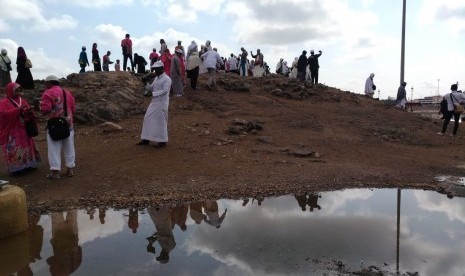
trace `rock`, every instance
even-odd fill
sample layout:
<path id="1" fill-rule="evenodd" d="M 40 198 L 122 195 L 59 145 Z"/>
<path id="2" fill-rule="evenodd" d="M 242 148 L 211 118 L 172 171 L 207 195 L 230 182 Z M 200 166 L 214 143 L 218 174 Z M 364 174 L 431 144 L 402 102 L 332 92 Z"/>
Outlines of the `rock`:
<path id="1" fill-rule="evenodd" d="M 10 185 L 5 185 L 0 191 L 0 240 L 6 238 L 14 236 L 27 230 L 28 226 L 27 217 L 26 196 L 24 190 L 16 186 Z"/>
<path id="2" fill-rule="evenodd" d="M 120 125 L 110 122 L 106 122 L 101 124 L 100 123 L 99 128 L 104 132 L 114 132 L 121 131 L 123 129 Z"/>
<path id="3" fill-rule="evenodd" d="M 274 142 L 273 141 L 271 137 L 267 136 L 261 136 L 256 139 L 261 142 L 266 144 L 270 144 Z"/>
<path id="4" fill-rule="evenodd" d="M 242 133 L 242 128 L 237 126 L 230 126 L 228 129 L 228 134 L 232 134 L 236 135 Z"/>
<path id="5" fill-rule="evenodd" d="M 288 154 L 292 155 L 296 157 L 303 157 L 301 158 L 310 157 L 315 157 L 315 152 L 311 151 L 300 150 L 296 150 L 296 151 L 289 152 Z"/>

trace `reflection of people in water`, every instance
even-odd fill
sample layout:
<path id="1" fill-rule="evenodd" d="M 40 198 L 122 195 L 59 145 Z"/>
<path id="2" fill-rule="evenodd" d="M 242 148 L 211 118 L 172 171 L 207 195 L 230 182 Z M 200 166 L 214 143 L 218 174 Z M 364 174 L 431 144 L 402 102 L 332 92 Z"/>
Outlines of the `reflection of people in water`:
<path id="1" fill-rule="evenodd" d="M 192 219 L 193 220 L 197 223 L 195 224 L 200 224 L 202 221 L 204 217 L 202 209 L 202 202 L 194 202 L 196 203 L 192 203 L 189 205 L 190 211 L 190 215 Z"/>
<path id="2" fill-rule="evenodd" d="M 52 213 L 51 217 L 52 223 L 52 237 L 51 242 L 53 249 L 53 255 L 46 260 L 50 267 L 49 270 L 52 275 L 69 275 L 78 269 L 82 261 L 82 248 L 78 245 L 79 239 L 78 237 L 77 210 L 67 212 L 65 220 L 63 212 L 56 213 Z"/>
<path id="3" fill-rule="evenodd" d="M 167 263 L 169 260 L 169 255 L 170 251 L 174 249 L 176 245 L 172 229 L 173 224 L 171 220 L 170 209 L 166 208 L 151 207 L 147 209 L 150 216 L 155 226 L 156 231 L 151 237 L 147 238 L 149 241 L 149 246 L 147 246 L 147 250 L 152 250 L 153 247 L 153 251 L 148 251 L 154 253 L 155 253 L 155 249 L 152 244 L 157 240 L 162 250 L 160 255 L 155 259 L 161 263 Z"/>
<path id="4" fill-rule="evenodd" d="M 130 208 L 129 210 L 128 221 L 128 225 L 129 229 L 131 229 L 133 233 L 137 233 L 138 225 L 139 227 L 138 216 L 138 210 L 133 208 Z"/>
<path id="5" fill-rule="evenodd" d="M 94 219 L 94 215 L 96 211 L 95 208 L 86 208 L 86 214 L 88 214 L 91 221 L 92 220 Z"/>
<path id="6" fill-rule="evenodd" d="M 107 208 L 105 207 L 100 207 L 98 210 L 99 214 L 98 212 L 100 222 L 101 224 L 105 224 L 105 220 L 106 212 Z"/>
<path id="7" fill-rule="evenodd" d="M 259 207 L 260 205 L 261 207 L 261 204 L 264 200 L 264 198 L 262 197 L 258 197 L 256 198 L 252 198 L 252 205 L 256 199 Z M 248 204 L 249 200 L 249 198 L 243 198 L 243 201 L 242 206 L 244 206 L 244 207 Z"/>
<path id="8" fill-rule="evenodd" d="M 26 266 L 17 273 L 18 276 L 34 275 L 29 265 L 29 263 L 32 263 L 38 260 L 42 260 L 40 255 L 42 247 L 44 230 L 42 226 L 38 224 L 40 220 L 40 215 L 33 215 L 28 218 L 29 226 L 27 233 L 29 237 L 29 262 L 27 266 Z"/>
<path id="9" fill-rule="evenodd" d="M 224 212 L 220 218 L 218 210 L 218 205 L 216 201 L 211 201 L 209 200 L 204 202 L 204 207 L 206 215 L 204 215 L 204 218 L 205 222 L 217 228 L 220 228 L 221 224 L 223 221 L 225 217 L 227 210 L 226 208 Z"/>
<path id="10" fill-rule="evenodd" d="M 313 212 L 313 209 L 316 208 L 319 210 L 321 210 L 321 208 L 318 204 L 318 198 L 321 198 L 321 195 L 315 194 L 311 194 L 308 196 L 308 200 L 307 203 L 310 208 L 310 212 Z"/>
<path id="11" fill-rule="evenodd" d="M 171 213 L 172 224 L 173 231 L 176 224 L 179 226 L 182 231 L 185 231 L 187 228 L 186 223 L 188 212 L 188 205 L 181 205 L 173 208 L 171 211 Z"/>
<path id="12" fill-rule="evenodd" d="M 298 194 L 300 195 L 295 194 L 294 197 L 295 197 L 297 201 L 299 206 L 301 207 L 302 211 L 306 211 L 306 209 L 307 199 L 306 194 Z"/>
<path id="13" fill-rule="evenodd" d="M 315 194 L 309 194 L 307 197 L 307 194 L 295 194 L 294 197 L 295 197 L 297 201 L 299 206 L 301 207 L 302 211 L 306 211 L 306 207 L 308 204 L 309 208 L 309 212 L 313 212 L 314 208 L 321 210 L 321 208 L 318 204 L 318 198 L 321 198 L 321 195 Z"/>

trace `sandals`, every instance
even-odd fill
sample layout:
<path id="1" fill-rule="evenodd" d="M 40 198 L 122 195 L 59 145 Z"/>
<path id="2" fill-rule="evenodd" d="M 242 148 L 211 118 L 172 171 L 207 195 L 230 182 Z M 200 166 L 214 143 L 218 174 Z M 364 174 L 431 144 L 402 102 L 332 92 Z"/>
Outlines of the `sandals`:
<path id="1" fill-rule="evenodd" d="M 74 177 L 75 173 L 74 174 L 74 169 L 70 168 L 69 167 L 66 175 L 69 177 Z"/>
<path id="2" fill-rule="evenodd" d="M 49 179 L 56 180 L 62 178 L 58 175 L 55 175 L 51 173 L 49 173 L 48 175 L 47 173 L 47 177 L 46 175 L 47 179 Z"/>
<path id="3" fill-rule="evenodd" d="M 153 145 L 155 148 L 162 148 L 166 146 L 166 142 L 159 142 Z"/>

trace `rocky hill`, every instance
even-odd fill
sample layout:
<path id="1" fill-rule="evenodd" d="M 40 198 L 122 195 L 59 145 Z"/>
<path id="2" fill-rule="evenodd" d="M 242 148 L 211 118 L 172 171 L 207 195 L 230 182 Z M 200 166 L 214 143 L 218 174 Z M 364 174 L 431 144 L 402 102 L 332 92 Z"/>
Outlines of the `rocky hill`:
<path id="1" fill-rule="evenodd" d="M 165 149 L 135 146 L 140 136 L 143 115 L 151 98 L 143 97 L 143 85 L 140 77 L 123 72 L 89 72 L 70 75 L 61 83 L 75 94 L 78 108 L 76 135 L 77 169 L 75 178 L 63 178 L 54 182 L 45 178 L 48 168 L 46 160 L 46 144 L 43 132 L 36 140 L 45 161 L 38 170 L 13 178 L 3 172 L 0 176 L 26 188 L 31 207 L 43 210 L 50 208 L 104 204 L 118 206 L 131 204 L 142 205 L 216 198 L 261 197 L 308 191 L 316 192 L 353 187 L 407 187 L 435 189 L 437 175 L 463 175 L 464 129 L 459 130 L 459 137 L 437 136 L 442 122 L 437 119 L 423 117 L 415 113 L 399 111 L 394 107 L 361 95 L 323 85 L 313 85 L 275 75 L 259 78 L 242 78 L 236 75 L 219 74 L 217 91 L 205 89 L 206 75 L 201 76 L 198 90 L 186 88 L 184 97 L 170 98 L 169 125 L 170 141 Z M 116 122 L 123 128 L 119 131 L 105 132 L 99 123 L 104 121 Z M 26 96 L 37 99 L 43 84 L 38 83 L 36 90 Z"/>

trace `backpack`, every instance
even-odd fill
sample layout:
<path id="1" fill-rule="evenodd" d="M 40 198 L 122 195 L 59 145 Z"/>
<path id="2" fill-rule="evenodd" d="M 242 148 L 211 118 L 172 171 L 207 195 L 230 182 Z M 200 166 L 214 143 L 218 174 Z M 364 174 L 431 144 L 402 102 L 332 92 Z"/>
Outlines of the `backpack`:
<path id="1" fill-rule="evenodd" d="M 122 48 L 122 53 L 123 55 L 127 55 L 128 54 L 128 50 L 126 45 L 123 45 Z"/>

